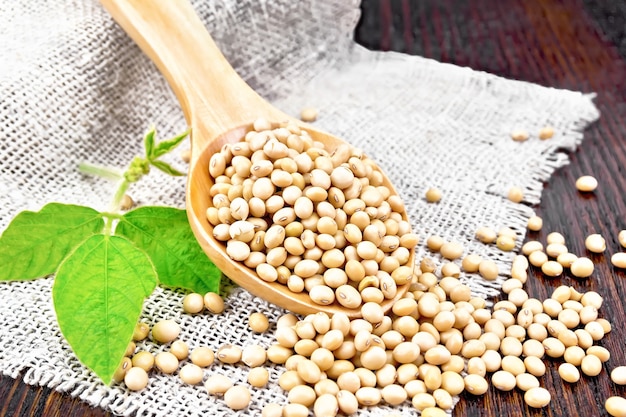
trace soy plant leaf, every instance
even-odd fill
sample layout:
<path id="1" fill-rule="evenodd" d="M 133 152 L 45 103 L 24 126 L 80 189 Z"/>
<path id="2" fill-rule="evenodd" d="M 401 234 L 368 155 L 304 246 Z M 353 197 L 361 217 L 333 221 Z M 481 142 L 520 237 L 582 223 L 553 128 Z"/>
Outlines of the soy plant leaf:
<path id="1" fill-rule="evenodd" d="M 60 264 L 70 251 L 89 236 L 102 231 L 104 224 L 101 214 L 96 210 L 83 206 L 52 203 L 45 205 L 39 212 L 25 211 L 18 214 L 9 225 L 0 238 L 0 280 L 10 281 L 17 280 L 30 280 L 45 276 L 55 272 Z"/>
<path id="2" fill-rule="evenodd" d="M 179 145 L 189 134 L 189 130 L 188 130 L 170 139 L 164 140 L 160 142 L 156 145 L 151 153 L 146 153 L 149 155 L 149 159 L 157 158 L 171 151 Z"/>
<path id="3" fill-rule="evenodd" d="M 146 156 L 148 159 L 153 157 L 154 150 L 155 144 L 155 139 L 156 131 L 154 127 L 150 127 L 152 128 L 145 134 L 144 139 L 144 144 L 145 152 Z"/>
<path id="4" fill-rule="evenodd" d="M 166 286 L 184 288 L 197 293 L 218 292 L 222 273 L 209 259 L 198 243 L 190 227 L 185 210 L 166 207 L 152 207 L 148 206 L 136 209 L 128 212 L 119 221 L 115 233 L 127 237 L 150 256 L 157 271 L 160 283 Z"/>
<path id="5" fill-rule="evenodd" d="M 157 275 L 152 263 L 147 255 L 126 238 L 101 234 L 96 234 L 84 241 L 63 261 L 57 272 L 52 291 L 53 301 L 58 323 L 61 331 L 79 360 L 107 384 L 111 382 L 112 377 L 123 357 L 141 313 L 144 299 L 151 294 L 157 284 Z"/>
<path id="6" fill-rule="evenodd" d="M 186 174 L 182 172 L 175 169 L 175 168 L 168 164 L 162 161 L 158 160 L 150 160 L 150 164 L 160 170 L 170 175 L 175 176 L 183 176 Z"/>

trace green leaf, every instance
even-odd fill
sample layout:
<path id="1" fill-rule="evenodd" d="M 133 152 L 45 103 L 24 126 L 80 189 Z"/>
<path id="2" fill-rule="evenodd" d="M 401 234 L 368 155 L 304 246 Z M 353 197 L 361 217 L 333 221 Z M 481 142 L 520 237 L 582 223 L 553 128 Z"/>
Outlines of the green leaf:
<path id="1" fill-rule="evenodd" d="M 158 160 L 150 160 L 150 164 L 162 171 L 170 175 L 175 176 L 183 176 L 186 174 L 184 173 L 179 171 L 174 168 L 170 165 L 162 161 Z"/>
<path id="2" fill-rule="evenodd" d="M 146 134 L 144 137 L 144 145 L 146 157 L 147 159 L 151 159 L 153 156 L 156 130 L 153 126 Z"/>
<path id="3" fill-rule="evenodd" d="M 113 375 L 123 357 L 142 310 L 144 298 L 151 294 L 157 283 L 156 273 L 148 256 L 123 237 L 98 234 L 90 237 L 78 246 L 63 262 L 59 268 L 53 286 L 52 295 L 58 323 L 62 333 L 81 362 L 95 372 L 106 384 L 110 383 Z"/>
<path id="4" fill-rule="evenodd" d="M 190 227 L 185 210 L 166 207 L 142 207 L 126 213 L 119 222 L 116 228 L 116 234 L 125 236 L 146 252 L 151 258 L 157 271 L 160 283 L 166 286 L 175 287 L 180 287 L 203 294 L 207 292 L 218 292 L 222 273 L 209 259 L 198 243 Z"/>
<path id="5" fill-rule="evenodd" d="M 169 152 L 178 146 L 189 134 L 189 130 L 188 130 L 170 139 L 165 140 L 158 143 L 154 150 L 150 155 L 150 159 L 155 159 Z"/>
<path id="6" fill-rule="evenodd" d="M 9 225 L 0 238 L 0 280 L 30 280 L 48 275 L 55 272 L 62 261 L 73 248 L 89 236 L 102 231 L 104 225 L 101 215 L 97 211 L 87 207 L 54 203 L 49 203 L 38 212 L 25 211 L 18 214 Z"/>

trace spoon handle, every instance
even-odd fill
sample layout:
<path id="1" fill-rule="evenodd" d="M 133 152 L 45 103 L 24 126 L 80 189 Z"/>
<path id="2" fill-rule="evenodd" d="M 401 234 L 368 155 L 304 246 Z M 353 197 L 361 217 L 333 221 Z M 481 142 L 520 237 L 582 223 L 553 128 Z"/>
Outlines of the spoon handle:
<path id="1" fill-rule="evenodd" d="M 193 145 L 203 150 L 205 144 L 196 141 L 210 141 L 219 134 L 250 123 L 260 116 L 273 120 L 282 120 L 287 117 L 264 100 L 241 79 L 222 54 L 190 4 L 187 0 L 101 0 L 102 5 L 154 63 L 165 77 L 176 95 L 189 125 L 193 127 L 201 126 L 203 130 L 202 135 L 192 135 Z"/>

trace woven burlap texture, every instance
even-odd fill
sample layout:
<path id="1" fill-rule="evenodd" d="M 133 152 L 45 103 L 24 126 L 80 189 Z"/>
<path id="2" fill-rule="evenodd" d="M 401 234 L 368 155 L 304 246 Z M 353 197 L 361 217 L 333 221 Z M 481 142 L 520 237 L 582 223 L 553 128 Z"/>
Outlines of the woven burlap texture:
<path id="1" fill-rule="evenodd" d="M 332 0 L 257 0 L 195 1 L 193 5 L 232 65 L 262 95 L 289 114 L 296 115 L 304 105 L 321 109 L 316 125 L 360 147 L 383 167 L 406 202 L 411 223 L 423 242 L 431 233 L 465 244 L 466 253 L 477 253 L 499 262 L 501 277 L 490 283 L 473 274 L 460 277 L 480 296 L 494 296 L 509 270 L 513 252 L 505 253 L 472 238 L 478 226 L 512 227 L 522 240 L 526 222 L 540 198 L 543 182 L 568 159 L 562 150 L 573 150 L 582 142 L 584 128 L 599 116 L 591 96 L 498 78 L 492 75 L 407 55 L 366 51 L 353 42 L 352 33 L 359 16 L 358 1 Z M 37 210 L 50 201 L 88 205 L 98 209 L 107 209 L 114 186 L 106 180 L 80 175 L 76 168 L 80 160 L 123 168 L 142 148 L 141 136 L 154 123 L 162 139 L 187 129 L 173 93 L 153 65 L 95 1 L 30 2 L 24 0 L 0 4 L 0 52 L 3 62 L 0 72 L 0 230 L 4 230 L 14 216 L 23 209 Z M 140 392 L 130 392 L 122 385 L 105 386 L 76 359 L 59 332 L 51 302 L 52 276 L 30 282 L 0 283 L 0 372 L 15 377 L 21 374 L 27 383 L 49 386 L 121 415 L 161 416 L 233 415 L 220 399 L 208 396 L 203 387 L 183 385 L 178 377 L 152 373 L 148 387 Z M 274 340 L 271 332 L 256 335 L 247 328 L 247 318 L 251 311 L 265 312 L 273 324 L 283 311 L 227 283 L 224 289 L 227 307 L 223 314 L 189 316 L 180 311 L 183 293 L 159 288 L 146 302 L 142 319 L 151 324 L 163 318 L 174 318 L 182 324 L 181 337 L 192 348 L 205 345 L 215 349 L 226 343 L 269 346 Z M 154 172 L 129 190 L 139 205 L 184 206 L 185 180 Z M 276 385 L 281 366 L 270 366 L 270 382 L 266 388 L 252 389 L 252 404 L 237 415 L 259 415 L 264 403 L 286 403 L 286 394 Z M 238 383 L 246 384 L 247 366 L 214 364 L 205 374 L 224 373 Z M 423 197 L 425 189 L 438 186 L 444 196 L 439 204 L 428 204 Z M 524 204 L 514 204 L 505 197 L 510 186 L 522 187 L 525 197 Z M 526 143 L 512 142 L 509 132 L 520 127 L 532 134 Z M 555 138 L 539 141 L 537 131 L 545 125 L 555 126 Z M 388 406 L 360 410 L 359 415 L 381 415 L 391 410 Z M 144 342 L 138 348 L 160 351 L 168 348 Z M 186 169 L 177 154 L 168 159 L 180 169 Z M 418 259 L 428 252 L 423 243 L 418 246 Z M 399 411 L 415 413 L 408 401 Z"/>

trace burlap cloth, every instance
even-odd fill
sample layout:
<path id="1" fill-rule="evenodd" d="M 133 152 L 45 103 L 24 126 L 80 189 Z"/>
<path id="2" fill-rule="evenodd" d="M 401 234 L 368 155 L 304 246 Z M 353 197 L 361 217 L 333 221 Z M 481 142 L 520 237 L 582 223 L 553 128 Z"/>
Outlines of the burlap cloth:
<path id="1" fill-rule="evenodd" d="M 321 109 L 317 125 L 360 147 L 383 166 L 406 202 L 411 222 L 422 240 L 433 234 L 460 241 L 470 251 L 497 260 L 504 275 L 491 284 L 472 274 L 461 277 L 476 293 L 488 297 L 495 293 L 508 272 L 512 255 L 472 239 L 477 226 L 512 227 L 523 239 L 526 221 L 540 197 L 543 183 L 555 169 L 568 162 L 563 149 L 572 150 L 582 141 L 584 128 L 599 116 L 591 96 L 514 81 L 418 57 L 366 51 L 353 42 L 352 33 L 359 16 L 358 1 L 332 0 L 197 1 L 194 5 L 228 59 L 254 88 L 283 110 L 296 116 L 304 105 Z M 152 64 L 94 0 L 34 2 L 26 0 L 0 3 L 0 198 L 0 231 L 21 209 L 37 210 L 49 201 L 82 204 L 106 210 L 114 186 L 105 180 L 83 176 L 75 170 L 80 160 L 123 168 L 142 148 L 141 136 L 152 123 L 157 126 L 161 138 L 186 130 L 186 124 L 173 93 Z M 119 414 L 149 416 L 232 415 L 223 402 L 207 395 L 203 387 L 182 385 L 177 377 L 153 373 L 147 390 L 129 393 L 122 385 L 105 386 L 77 361 L 59 333 L 51 301 L 51 277 L 23 283 L 0 283 L 0 371 L 14 378 L 21 374 L 27 383 L 48 386 Z M 225 343 L 270 345 L 273 333 L 254 335 L 247 329 L 247 317 L 251 311 L 263 311 L 274 321 L 284 312 L 238 288 L 225 288 L 227 308 L 224 314 L 191 316 L 181 313 L 182 293 L 158 288 L 145 305 L 143 320 L 150 322 L 173 317 L 182 323 L 182 337 L 192 348 L 204 344 L 216 349 Z M 139 204 L 184 206 L 185 180 L 154 172 L 129 190 Z M 276 383 L 281 367 L 271 367 L 271 381 L 266 388 L 252 390 L 252 404 L 238 415 L 259 415 L 263 405 L 271 401 L 286 404 L 286 395 Z M 245 384 L 247 367 L 214 364 L 206 374 L 219 372 Z M 439 204 L 426 204 L 423 191 L 432 185 L 441 189 L 444 197 Z M 525 191 L 524 205 L 506 200 L 507 189 L 515 184 Z M 531 138 L 525 143 L 512 142 L 509 133 L 518 128 L 529 130 Z M 540 141 L 536 132 L 546 124 L 554 126 L 556 134 L 552 140 Z M 391 408 L 362 409 L 361 415 L 383 415 Z M 169 159 L 182 170 L 186 167 L 176 154 Z M 426 253 L 425 244 L 419 244 L 418 259 Z M 407 401 L 401 411 L 416 413 Z"/>

